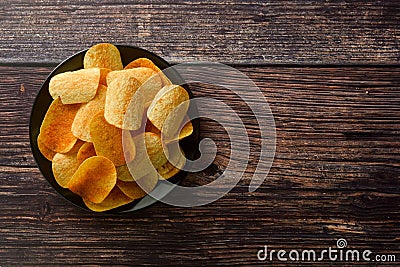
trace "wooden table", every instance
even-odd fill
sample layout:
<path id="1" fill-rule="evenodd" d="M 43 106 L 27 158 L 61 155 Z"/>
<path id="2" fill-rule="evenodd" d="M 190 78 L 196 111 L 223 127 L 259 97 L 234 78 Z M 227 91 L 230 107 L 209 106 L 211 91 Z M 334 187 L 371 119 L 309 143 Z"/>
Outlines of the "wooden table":
<path id="1" fill-rule="evenodd" d="M 186 266 L 246 265 L 287 264 L 277 259 L 263 262 L 257 259 L 257 252 L 266 245 L 271 249 L 312 249 L 319 250 L 336 247 L 337 238 L 347 239 L 347 249 L 371 250 L 374 254 L 394 254 L 400 262 L 400 174 L 400 3 L 396 1 L 357 0 L 353 1 L 305 1 L 297 0 L 265 1 L 154 1 L 97 1 L 3 0 L 0 4 L 0 203 L 0 266 L 84 264 Z M 49 185 L 38 170 L 31 153 L 28 132 L 29 116 L 34 99 L 42 83 L 49 73 L 60 61 L 76 52 L 100 42 L 136 45 L 152 51 L 173 63 L 196 61 L 216 61 L 233 66 L 253 79 L 268 100 L 275 119 L 277 135 L 276 157 L 268 177 L 255 193 L 248 193 L 248 185 L 255 168 L 260 139 L 255 120 L 246 106 L 227 90 L 216 91 L 206 87 L 192 87 L 194 95 L 213 97 L 224 100 L 240 114 L 248 129 L 253 157 L 242 180 L 233 191 L 214 203 L 200 207 L 182 208 L 158 203 L 146 209 L 124 216 L 113 216 L 89 213 L 75 207 L 58 195 Z M 185 183 L 198 184 L 210 181 L 221 173 L 229 160 L 229 145 L 226 133 L 214 123 L 203 119 L 201 123 L 201 136 L 213 139 L 220 149 L 214 164 L 202 172 L 188 176 Z M 334 264 L 327 260 L 323 266 Z"/>

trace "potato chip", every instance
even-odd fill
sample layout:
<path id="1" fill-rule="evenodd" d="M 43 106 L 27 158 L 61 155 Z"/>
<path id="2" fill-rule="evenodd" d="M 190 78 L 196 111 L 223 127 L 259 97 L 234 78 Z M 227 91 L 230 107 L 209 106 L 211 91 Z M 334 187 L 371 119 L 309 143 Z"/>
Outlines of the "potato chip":
<path id="1" fill-rule="evenodd" d="M 191 122 L 192 121 L 188 121 L 184 126 L 180 132 L 179 137 L 180 140 L 191 135 L 193 132 L 193 126 Z"/>
<path id="2" fill-rule="evenodd" d="M 52 163 L 52 169 L 54 177 L 57 183 L 63 188 L 67 188 L 69 182 L 78 168 L 80 164 L 77 160 L 77 153 L 84 143 L 82 140 L 78 140 L 72 149 L 68 152 L 64 154 L 58 153 L 54 156 Z"/>
<path id="3" fill-rule="evenodd" d="M 150 59 L 146 58 L 139 58 L 129 63 L 124 69 L 131 69 L 140 67 L 144 67 L 153 69 L 154 71 L 158 73 L 162 81 L 163 85 L 163 86 L 172 84 L 171 82 L 166 76 Z"/>
<path id="4" fill-rule="evenodd" d="M 113 70 L 106 68 L 100 68 L 100 79 L 99 83 L 103 85 L 107 86 L 107 77 L 108 73 L 109 73 Z"/>
<path id="5" fill-rule="evenodd" d="M 94 203 L 89 200 L 84 198 L 83 200 L 86 206 L 91 210 L 97 212 L 101 212 L 113 209 L 124 205 L 129 203 L 133 201 L 132 199 L 127 196 L 116 186 L 111 190 L 111 191 L 109 195 L 100 203 Z"/>
<path id="6" fill-rule="evenodd" d="M 92 137 L 94 147 L 97 155 L 106 157 L 112 161 L 116 166 L 120 166 L 126 164 L 123 148 L 122 141 L 122 129 L 116 127 L 108 123 L 105 119 L 102 111 L 94 116 L 90 124 L 90 133 Z M 135 156 L 135 149 L 133 141 L 128 151 L 132 154 L 127 158 L 128 162 L 132 160 Z"/>
<path id="7" fill-rule="evenodd" d="M 168 161 L 163 151 L 161 140 L 159 135 L 150 132 L 146 132 L 138 135 L 134 137 L 135 146 L 136 150 L 136 155 L 133 161 L 127 164 L 130 170 L 134 171 L 130 173 L 135 181 L 148 174 L 156 168 L 160 167 Z"/>
<path id="8" fill-rule="evenodd" d="M 116 168 L 117 170 L 117 179 L 127 182 L 132 182 L 137 180 L 149 173 L 147 172 L 143 172 L 144 168 L 137 168 L 134 173 L 134 175 L 132 175 L 127 165 L 123 165 Z"/>
<path id="9" fill-rule="evenodd" d="M 157 72 L 150 68 L 144 67 L 139 67 L 137 68 L 130 69 L 119 71 L 114 71 L 109 73 L 107 77 L 107 84 L 110 84 L 114 80 L 127 79 L 130 77 L 132 77 L 139 81 L 140 85 L 141 85 L 140 90 L 143 97 L 143 102 L 147 102 L 153 100 L 155 96 L 162 87 L 162 82 L 160 77 Z"/>
<path id="10" fill-rule="evenodd" d="M 132 77 L 138 80 L 140 84 L 143 84 L 147 80 L 154 75 L 156 75 L 156 72 L 149 68 L 142 67 L 138 68 L 125 70 L 113 71 L 109 72 L 106 79 L 107 79 L 107 84 L 109 84 L 113 81 L 117 79 L 126 79 L 130 77 Z M 160 80 L 159 78 L 156 80 Z"/>
<path id="11" fill-rule="evenodd" d="M 117 174 L 117 179 L 123 181 L 135 181 L 135 180 L 132 176 L 127 166 L 128 165 L 123 165 L 116 168 Z"/>
<path id="12" fill-rule="evenodd" d="M 117 178 L 116 169 L 112 161 L 107 158 L 100 156 L 95 156 L 87 159 L 81 164 L 71 179 L 68 183 L 68 188 L 73 192 L 79 195 L 84 199 L 88 200 L 94 203 L 101 203 L 109 194 L 114 187 L 116 183 Z"/>
<path id="13" fill-rule="evenodd" d="M 140 85 L 139 81 L 132 77 L 116 79 L 109 84 L 107 91 L 105 107 L 104 112 L 104 116 L 107 122 L 119 128 L 123 128 L 123 124 L 125 129 L 136 130 L 140 128 L 142 120 L 143 108 L 143 103 L 141 99 L 137 99 L 135 105 L 130 105 L 133 108 L 129 110 L 128 120 L 127 122 L 124 126 L 124 115 L 125 116 L 129 105 L 132 99 Z"/>
<path id="14" fill-rule="evenodd" d="M 157 134 L 161 134 L 161 131 L 156 127 L 152 124 L 150 120 L 148 120 L 146 121 L 145 132 L 151 132 Z"/>
<path id="15" fill-rule="evenodd" d="M 193 132 L 193 126 L 191 122 L 192 121 L 188 121 L 182 128 L 179 134 L 179 138 L 175 138 L 171 140 L 165 140 L 168 142 L 180 140 L 191 135 Z M 152 132 L 157 134 L 161 134 L 161 131 L 156 127 L 152 124 L 150 120 L 147 120 L 146 123 L 145 131 L 148 132 Z M 188 120 L 187 118 L 186 120 Z"/>
<path id="16" fill-rule="evenodd" d="M 95 156 L 96 156 L 95 148 L 94 147 L 93 143 L 87 142 L 82 145 L 77 153 L 76 158 L 79 165 L 85 160 L 88 158 Z"/>
<path id="17" fill-rule="evenodd" d="M 71 132 L 71 126 L 78 110 L 80 106 L 79 104 L 66 105 L 62 104 L 60 99 L 58 98 L 53 101 L 48 110 L 41 125 L 40 130 L 41 140 L 41 144 L 53 151 L 60 153 L 65 153 L 69 151 L 74 145 L 77 139 Z"/>
<path id="18" fill-rule="evenodd" d="M 147 111 L 147 115 L 149 119 L 159 130 L 163 130 L 163 134 L 171 132 L 166 128 L 169 128 L 169 125 L 164 125 L 165 129 L 162 129 L 165 121 L 170 114 L 169 120 L 176 124 L 180 123 L 183 119 L 185 115 L 189 105 L 186 101 L 189 100 L 189 96 L 186 90 L 180 86 L 176 85 L 167 85 L 162 88 L 157 94 L 154 99 Z M 170 115 L 171 112 L 185 101 L 185 104 L 179 108 L 179 112 L 174 112 Z"/>
<path id="19" fill-rule="evenodd" d="M 124 194 L 133 199 L 136 199 L 144 197 L 147 193 L 145 192 L 151 192 L 155 187 L 158 181 L 158 178 L 156 173 L 154 172 L 150 172 L 152 173 L 148 174 L 140 179 L 140 186 L 135 182 L 128 182 L 118 179 L 116 183 L 119 188 Z"/>
<path id="20" fill-rule="evenodd" d="M 78 138 L 87 142 L 93 142 L 90 134 L 90 130 L 89 126 L 92 119 L 98 112 L 104 110 L 105 102 L 106 97 L 107 87 L 103 85 L 100 85 L 97 92 L 96 96 L 90 101 L 86 103 L 81 105 L 81 106 L 76 114 L 75 118 L 71 127 L 72 134 Z"/>
<path id="21" fill-rule="evenodd" d="M 123 68 L 120 53 L 117 47 L 111 44 L 107 43 L 100 43 L 102 44 L 97 44 L 93 46 L 86 52 L 84 57 L 83 64 L 85 69 L 94 68 L 107 68 L 113 70 L 122 70 Z"/>
<path id="22" fill-rule="evenodd" d="M 181 154 L 177 153 L 173 153 L 172 156 L 173 157 L 171 160 L 176 163 L 176 167 L 169 162 L 166 163 L 162 166 L 158 168 L 157 169 L 158 174 L 160 175 L 160 179 L 168 179 L 179 173 L 181 169 L 182 169 L 186 162 L 186 158 L 185 157 L 182 148 L 181 150 Z"/>
<path id="23" fill-rule="evenodd" d="M 167 162 L 167 159 L 164 153 L 163 149 L 160 135 L 153 133 L 149 132 L 145 132 L 145 141 L 147 153 L 152 164 L 153 164 L 154 168 L 158 168 L 160 167 Z"/>
<path id="24" fill-rule="evenodd" d="M 47 160 L 52 161 L 52 160 L 54 156 L 57 152 L 53 151 L 48 148 L 43 144 L 42 136 L 43 135 L 39 134 L 37 140 L 38 148 L 39 150 L 42 154 Z"/>
<path id="25" fill-rule="evenodd" d="M 100 78 L 100 69 L 95 68 L 93 69 L 83 69 L 75 71 L 66 72 L 58 74 L 51 78 L 49 85 L 49 92 L 53 99 L 60 97 L 63 104 L 68 104 L 85 103 L 93 99 L 96 94 L 97 90 L 99 86 Z"/>
<path id="26" fill-rule="evenodd" d="M 180 169 L 174 166 L 169 162 L 163 165 L 163 166 L 156 170 L 158 171 L 160 175 L 160 179 L 168 179 L 174 176 L 180 172 Z"/>

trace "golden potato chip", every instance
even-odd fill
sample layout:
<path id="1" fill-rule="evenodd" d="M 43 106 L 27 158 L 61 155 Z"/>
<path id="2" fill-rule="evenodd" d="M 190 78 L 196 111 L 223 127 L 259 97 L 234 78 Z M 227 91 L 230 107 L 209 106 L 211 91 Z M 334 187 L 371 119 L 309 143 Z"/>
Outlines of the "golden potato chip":
<path id="1" fill-rule="evenodd" d="M 124 126 L 124 118 L 127 112 L 128 106 L 140 85 L 139 81 L 132 77 L 128 77 L 126 78 L 116 79 L 112 81 L 109 85 L 107 90 L 105 107 L 104 112 L 104 116 L 107 122 L 119 128 L 123 128 L 130 130 L 136 130 L 140 128 L 142 120 L 143 108 L 143 102 L 138 95 L 135 105 L 131 105 Z"/>
<path id="2" fill-rule="evenodd" d="M 87 142 L 93 142 L 90 134 L 90 130 L 89 126 L 92 119 L 98 112 L 104 110 L 105 102 L 106 97 L 107 87 L 103 85 L 100 85 L 97 92 L 96 96 L 90 101 L 81 105 L 81 106 L 76 114 L 75 118 L 72 125 L 71 130 L 74 135 L 75 136 L 80 139 Z"/>
<path id="3" fill-rule="evenodd" d="M 160 135 L 153 133 L 149 132 L 145 132 L 145 141 L 147 153 L 151 162 L 156 169 L 160 167 L 167 162 L 167 159 L 163 151 L 163 149 Z"/>
<path id="4" fill-rule="evenodd" d="M 93 143 L 87 142 L 82 145 L 77 153 L 76 158 L 79 165 L 85 160 L 88 158 L 95 156 L 96 156 L 95 148 L 94 147 Z"/>
<path id="5" fill-rule="evenodd" d="M 136 68 L 119 71 L 114 71 L 109 73 L 107 77 L 107 84 L 109 84 L 113 81 L 117 79 L 127 79 L 130 77 L 132 77 L 139 81 L 140 85 L 141 85 L 140 90 L 143 97 L 143 102 L 147 102 L 153 100 L 155 96 L 162 87 L 162 82 L 160 77 L 157 72 L 150 68 L 144 67 L 140 67 Z"/>
<path id="6" fill-rule="evenodd" d="M 51 78 L 49 85 L 49 92 L 53 99 L 60 97 L 63 104 L 68 104 L 85 103 L 93 99 L 96 94 L 97 90 L 99 86 L 100 78 L 100 69 L 95 68 L 93 69 L 83 69 L 75 71 L 66 72 L 58 74 Z"/>
<path id="7" fill-rule="evenodd" d="M 158 171 L 160 175 L 160 179 L 168 179 L 174 176 L 181 171 L 180 170 L 180 169 L 174 166 L 169 162 L 163 165 L 163 166 L 156 170 Z"/>
<path id="8" fill-rule="evenodd" d="M 84 142 L 80 140 L 78 140 L 72 149 L 68 152 L 64 154 L 58 153 L 54 157 L 52 163 L 52 169 L 54 177 L 57 183 L 63 188 L 67 188 L 69 182 L 78 168 L 80 164 L 77 160 L 77 154 L 79 150 L 82 146 Z"/>
<path id="9" fill-rule="evenodd" d="M 131 62 L 127 65 L 126 65 L 124 69 L 131 69 L 135 68 L 142 67 L 150 68 L 157 72 L 158 72 L 162 71 L 149 59 L 147 58 L 139 58 Z"/>
<path id="10" fill-rule="evenodd" d="M 94 68 L 107 68 L 113 70 L 122 70 L 123 68 L 120 53 L 117 47 L 111 44 L 107 43 L 100 43 L 102 44 L 97 44 L 91 47 L 85 54 L 83 63 L 85 69 Z"/>
<path id="11" fill-rule="evenodd" d="M 156 127 L 152 124 L 150 120 L 148 120 L 146 121 L 145 132 L 151 132 L 157 134 L 161 134 L 161 131 Z"/>
<path id="12" fill-rule="evenodd" d="M 192 121 L 188 121 L 184 126 L 180 132 L 179 137 L 179 139 L 182 139 L 189 136 L 193 133 L 193 126 L 191 122 Z"/>
<path id="13" fill-rule="evenodd" d="M 39 150 L 42 154 L 47 160 L 52 161 L 52 160 L 54 156 L 57 152 L 53 151 L 48 148 L 43 144 L 42 136 L 43 135 L 39 134 L 37 140 L 38 148 Z"/>
<path id="14" fill-rule="evenodd" d="M 145 132 L 134 137 L 136 153 L 134 160 L 128 163 L 129 169 L 133 171 L 131 174 L 133 176 L 133 180 L 137 181 L 137 180 L 153 171 L 156 168 L 160 167 L 167 162 L 166 154 L 164 154 L 160 136 L 154 133 L 149 132 Z M 129 178 L 123 179 L 128 180 Z M 126 169 L 126 171 L 130 171 Z"/>
<path id="15" fill-rule="evenodd" d="M 95 115 L 90 123 L 90 133 L 92 137 L 94 147 L 97 155 L 106 157 L 112 161 L 116 166 L 120 166 L 126 164 L 123 148 L 122 141 L 122 135 L 123 133 L 122 129 L 116 127 L 108 123 L 105 119 L 102 111 Z M 129 163 L 135 156 L 135 147 L 133 142 L 132 142 L 128 152 L 132 152 L 127 159 Z"/>
<path id="16" fill-rule="evenodd" d="M 139 58 L 129 63 L 124 69 L 131 69 L 140 67 L 144 67 L 153 69 L 154 71 L 158 73 L 162 81 L 163 85 L 163 86 L 172 84 L 171 82 L 166 76 L 150 59 L 146 58 Z"/>
<path id="17" fill-rule="evenodd" d="M 109 72 L 106 79 L 107 79 L 107 84 L 109 84 L 116 79 L 128 79 L 126 78 L 132 77 L 136 79 L 142 84 L 148 80 L 152 76 L 157 74 L 155 71 L 149 68 L 143 67 L 138 68 L 125 70 L 113 71 Z M 157 77 L 157 81 L 161 81 L 159 77 Z"/>
<path id="18" fill-rule="evenodd" d="M 109 73 L 113 70 L 106 68 L 100 68 L 100 81 L 99 83 L 103 85 L 107 86 L 107 77 L 108 73 Z"/>
<path id="19" fill-rule="evenodd" d="M 167 85 L 162 88 L 157 94 L 154 99 L 147 111 L 147 115 L 149 119 L 159 130 L 163 130 L 163 134 L 173 132 L 168 128 L 177 128 L 177 125 L 164 125 L 164 122 L 170 114 L 169 121 L 171 122 L 168 124 L 180 124 L 182 121 L 187 111 L 189 104 L 185 101 L 189 100 L 189 96 L 186 90 L 180 86 L 176 85 Z M 179 108 L 179 112 L 173 110 L 184 102 L 185 102 L 185 104 Z M 170 116 L 171 111 L 172 113 Z"/>
<path id="20" fill-rule="evenodd" d="M 135 180 L 132 176 L 127 166 L 128 165 L 123 165 L 116 168 L 117 174 L 117 179 L 123 181 L 135 181 Z"/>
<path id="21" fill-rule="evenodd" d="M 165 140 L 168 142 L 180 140 L 191 135 L 193 132 L 193 126 L 191 122 L 192 121 L 188 121 L 183 127 L 180 132 L 179 134 L 179 138 L 174 138 L 169 140 Z M 147 120 L 146 122 L 145 131 L 148 132 L 152 132 L 157 134 L 161 134 L 161 131 L 156 127 L 152 124 L 150 120 Z M 186 120 L 188 120 L 187 118 Z"/>
<path id="22" fill-rule="evenodd" d="M 132 182 L 141 178 L 147 174 L 143 172 L 143 168 L 138 168 L 137 171 L 135 171 L 134 175 L 131 174 L 129 169 L 127 165 L 124 165 L 117 167 L 117 179 L 127 182 Z"/>
<path id="23" fill-rule="evenodd" d="M 58 98 L 53 101 L 48 110 L 41 125 L 40 130 L 41 140 L 41 144 L 45 146 L 49 149 L 56 152 L 61 153 L 65 153 L 69 151 L 74 145 L 77 139 L 71 132 L 71 126 L 78 110 L 80 106 L 80 104 L 65 105 L 60 102 L 62 101 Z"/>
<path id="24" fill-rule="evenodd" d="M 68 183 L 68 188 L 73 192 L 79 195 L 84 199 L 88 200 L 94 203 L 101 203 L 109 194 L 114 187 L 116 183 L 117 178 L 116 169 L 113 163 L 107 158 L 100 156 L 95 156 L 87 159 L 81 164 Z"/>
<path id="25" fill-rule="evenodd" d="M 168 179 L 172 177 L 178 173 L 185 164 L 186 163 L 186 159 L 184 155 L 182 148 L 181 150 L 181 154 L 179 153 L 172 153 L 171 158 L 172 156 L 172 161 L 176 163 L 176 167 L 169 162 L 165 163 L 164 165 L 157 169 L 158 174 L 160 175 L 160 179 Z"/>
<path id="26" fill-rule="evenodd" d="M 83 200 L 86 206 L 91 210 L 97 212 L 101 212 L 113 209 L 124 205 L 129 203 L 133 201 L 132 199 L 127 196 L 116 186 L 111 190 L 111 191 L 109 195 L 100 203 L 94 203 L 87 199 L 83 198 Z"/>
<path id="27" fill-rule="evenodd" d="M 123 181 L 118 179 L 116 184 L 123 193 L 129 197 L 133 199 L 143 198 L 146 194 L 154 189 L 158 181 L 158 178 L 156 173 L 154 172 L 150 172 L 152 173 L 148 174 L 140 179 L 140 186 L 135 182 L 134 181 L 130 182 Z"/>

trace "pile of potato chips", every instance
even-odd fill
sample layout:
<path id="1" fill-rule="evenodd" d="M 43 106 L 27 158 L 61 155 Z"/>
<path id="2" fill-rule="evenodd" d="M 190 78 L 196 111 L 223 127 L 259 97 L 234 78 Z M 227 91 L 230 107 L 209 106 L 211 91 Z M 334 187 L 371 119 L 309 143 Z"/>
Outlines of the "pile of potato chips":
<path id="1" fill-rule="evenodd" d="M 186 90 L 180 86 L 172 84 L 169 80 L 152 61 L 146 58 L 137 59 L 123 67 L 119 51 L 114 45 L 105 43 L 93 46 L 86 52 L 83 63 L 84 69 L 59 74 L 50 79 L 49 90 L 53 100 L 42 123 L 37 141 L 39 149 L 44 156 L 52 162 L 52 169 L 55 179 L 61 187 L 66 188 L 79 195 L 90 210 L 101 212 L 124 205 L 144 196 L 154 188 L 160 179 L 167 179 L 178 173 L 185 163 L 182 151 L 168 150 L 171 145 L 192 134 L 193 126 L 186 116 L 189 96 Z M 168 159 L 175 158 L 175 164 L 170 163 Z"/>

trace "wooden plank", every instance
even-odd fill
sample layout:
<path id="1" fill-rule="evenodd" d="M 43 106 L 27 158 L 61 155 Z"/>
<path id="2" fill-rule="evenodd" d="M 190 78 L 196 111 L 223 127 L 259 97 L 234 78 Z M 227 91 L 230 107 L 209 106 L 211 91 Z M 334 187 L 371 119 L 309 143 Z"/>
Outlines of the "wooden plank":
<path id="1" fill-rule="evenodd" d="M 195 1 L 148 1 L 140 0 L 135 2 L 100 0 L 95 5 L 90 1 L 51 1 L 5 0 L 0 2 L 0 63 L 30 62 L 41 63 L 57 63 L 74 53 L 100 42 L 106 42 L 139 46 L 154 52 L 172 62 L 203 61 L 215 61 L 238 64 L 358 64 L 398 64 L 400 60 L 398 18 L 400 14 L 400 4 L 396 1 L 351 0 L 341 1 L 311 1 L 293 0 L 271 1 Z"/>
<path id="2" fill-rule="evenodd" d="M 400 194 L 333 190 L 295 190 L 289 187 L 285 189 L 273 189 L 264 187 L 249 195 L 245 186 L 240 186 L 219 201 L 205 206 L 187 209 L 169 206 L 158 203 L 144 210 L 124 216 L 114 216 L 89 213 L 79 210 L 62 199 L 47 184 L 36 169 L 16 167 L 3 167 L 1 173 L 0 200 L 3 204 L 0 213 L 0 258 L 3 265 L 22 265 L 79 264 L 127 264 L 132 265 L 147 264 L 165 266 L 187 265 L 195 262 L 200 265 L 227 265 L 240 266 L 259 263 L 256 257 L 256 252 L 266 244 L 271 249 L 313 249 L 320 250 L 335 246 L 336 238 L 346 238 L 351 249 L 369 249 L 375 253 L 395 254 L 399 252 L 398 242 L 400 214 L 397 207 L 400 201 Z"/>
<path id="3" fill-rule="evenodd" d="M 78 209 L 61 198 L 46 182 L 37 169 L 31 155 L 28 139 L 28 128 L 30 109 L 41 84 L 52 68 L 22 67 L 0 67 L 0 181 L 0 201 L 2 205 L 0 212 L 0 265 L 96 264 L 157 265 L 221 265 L 239 266 L 264 263 L 257 261 L 256 252 L 266 244 L 271 249 L 324 249 L 335 246 L 337 238 L 346 238 L 351 249 L 369 249 L 376 254 L 398 254 L 400 187 L 399 166 L 400 86 L 399 68 L 374 68 L 370 67 L 350 68 L 290 68 L 244 67 L 238 68 L 250 77 L 260 88 L 269 102 L 277 127 L 277 153 L 270 175 L 256 192 L 249 194 L 247 186 L 254 167 L 260 139 L 255 120 L 249 109 L 237 96 L 225 89 L 195 85 L 191 87 L 196 96 L 206 96 L 225 100 L 244 120 L 251 142 L 252 160 L 244 178 L 235 189 L 223 198 L 209 205 L 187 209 L 168 206 L 158 203 L 144 210 L 125 216 L 113 216 L 89 213 Z M 202 184 L 210 181 L 220 173 L 229 160 L 229 144 L 223 129 L 211 121 L 203 120 L 201 124 L 201 136 L 213 139 L 220 149 L 214 165 L 200 173 L 188 176 L 186 184 Z M 275 259 L 276 266 L 286 266 Z"/>

